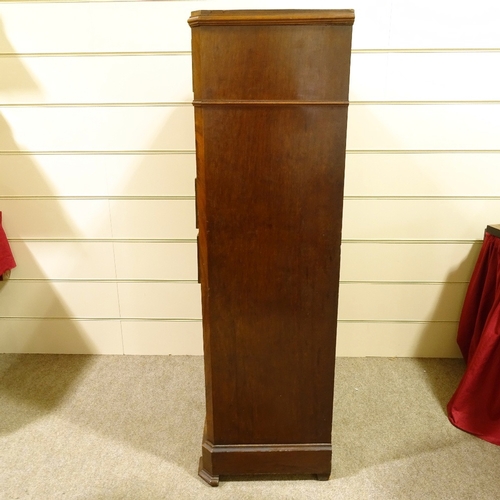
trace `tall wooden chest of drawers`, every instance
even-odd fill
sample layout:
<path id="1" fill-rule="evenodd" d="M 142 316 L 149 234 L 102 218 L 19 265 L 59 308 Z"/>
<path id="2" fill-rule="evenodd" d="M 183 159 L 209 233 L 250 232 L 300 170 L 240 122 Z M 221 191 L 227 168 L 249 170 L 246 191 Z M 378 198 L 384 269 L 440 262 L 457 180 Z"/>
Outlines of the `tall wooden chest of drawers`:
<path id="1" fill-rule="evenodd" d="M 349 10 L 285 10 L 277 11 L 197 11 L 188 19 L 192 29 L 193 73 L 197 168 L 196 186 L 199 266 L 202 300 L 206 390 L 206 419 L 199 473 L 209 484 L 218 485 L 219 476 L 258 474 L 316 474 L 321 480 L 329 477 L 331 465 L 331 436 L 336 332 L 351 36 L 354 13 Z"/>

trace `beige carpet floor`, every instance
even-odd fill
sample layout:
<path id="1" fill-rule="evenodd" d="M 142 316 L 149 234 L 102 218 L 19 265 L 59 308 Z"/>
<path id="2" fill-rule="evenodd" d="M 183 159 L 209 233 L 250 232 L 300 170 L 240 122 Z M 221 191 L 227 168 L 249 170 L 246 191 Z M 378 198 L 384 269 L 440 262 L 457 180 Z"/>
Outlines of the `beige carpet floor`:
<path id="1" fill-rule="evenodd" d="M 340 358 L 337 363 L 333 437 L 334 455 L 331 480 L 323 483 L 310 478 L 285 477 L 252 479 L 223 480 L 218 488 L 210 488 L 197 477 L 197 470 L 204 416 L 203 361 L 200 357 L 29 355 L 0 354 L 0 499 L 154 500 L 159 499 L 330 499 L 355 500 L 426 499 L 500 499 L 500 448 L 480 440 L 453 427 L 447 420 L 444 409 L 463 372 L 462 360 L 360 358 Z"/>

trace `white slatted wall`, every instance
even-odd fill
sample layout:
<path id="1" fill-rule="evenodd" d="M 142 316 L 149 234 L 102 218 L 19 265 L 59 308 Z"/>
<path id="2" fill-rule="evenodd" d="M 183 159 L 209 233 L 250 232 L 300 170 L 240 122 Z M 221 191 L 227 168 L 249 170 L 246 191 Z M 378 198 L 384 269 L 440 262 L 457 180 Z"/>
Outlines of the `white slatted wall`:
<path id="1" fill-rule="evenodd" d="M 500 32 L 497 28 L 500 9 L 494 1 L 438 2 L 429 0 L 275 1 L 81 1 L 0 1 L 0 210 L 18 265 L 9 281 L 0 285 L 0 352 L 122 353 L 129 354 L 201 354 L 200 294 L 197 282 L 193 184 L 195 169 L 189 28 L 186 21 L 192 10 L 230 8 L 355 8 L 356 19 L 354 27 L 344 213 L 338 354 L 345 356 L 458 356 L 454 340 L 461 304 L 486 224 L 500 223 Z"/>

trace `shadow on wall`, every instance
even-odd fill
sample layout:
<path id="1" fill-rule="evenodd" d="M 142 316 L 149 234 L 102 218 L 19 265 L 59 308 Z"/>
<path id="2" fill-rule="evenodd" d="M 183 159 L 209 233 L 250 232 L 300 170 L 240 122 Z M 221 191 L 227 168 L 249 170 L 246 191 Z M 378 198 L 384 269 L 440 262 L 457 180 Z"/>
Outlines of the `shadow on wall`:
<path id="1" fill-rule="evenodd" d="M 0 154 L 0 174 L 3 182 L 0 202 L 5 218 L 7 235 L 15 235 L 13 248 L 18 266 L 12 272 L 10 280 L 0 282 L 0 353 L 92 352 L 92 344 L 73 320 L 62 297 L 40 267 L 23 239 L 25 220 L 42 228 L 55 224 L 67 232 L 73 231 L 71 224 L 59 206 L 48 213 L 40 210 L 26 212 L 19 197 L 23 196 L 19 179 L 31 186 L 36 185 L 43 197 L 50 195 L 50 190 L 30 156 L 14 154 L 18 150 L 7 123 L 0 114 L 0 148 L 14 153 L 10 155 Z M 0 391 L 3 403 L 0 408 L 0 434 L 12 432 L 49 412 L 58 405 L 75 383 L 88 361 L 88 357 L 82 357 L 70 362 L 58 357 L 60 368 L 65 374 L 46 368 L 50 358 L 44 363 L 40 363 L 40 356 L 17 354 L 2 354 L 0 358 Z M 16 279 L 17 274 L 26 275 L 26 268 L 31 279 Z M 31 206 L 36 210 L 36 203 Z"/>
<path id="2" fill-rule="evenodd" d="M 469 280 L 480 250 L 481 245 L 476 243 L 471 248 L 465 259 L 454 269 L 449 272 L 444 282 L 445 286 L 442 287 L 442 291 L 437 301 L 433 311 L 429 318 L 429 323 L 422 333 L 412 355 L 415 357 L 425 357 L 430 355 L 434 352 L 446 352 L 453 356 L 460 357 L 460 352 L 456 343 L 456 330 L 458 325 L 452 325 L 452 332 L 444 330 L 448 325 L 444 318 L 449 318 L 450 314 L 450 305 L 454 306 L 459 311 L 456 320 L 458 322 L 461 309 Z M 443 332 L 438 327 L 440 322 L 443 322 Z M 454 287 L 459 287 L 461 293 L 458 293 Z"/>
<path id="3" fill-rule="evenodd" d="M 71 345 L 79 344 L 82 352 L 90 351 L 92 347 L 74 322 L 62 298 L 39 266 L 23 239 L 46 236 L 45 230 L 54 226 L 62 228 L 65 234 L 76 234 L 75 229 L 59 204 L 55 200 L 51 205 L 51 211 L 46 211 L 33 200 L 27 200 L 26 195 L 49 196 L 54 195 L 33 159 L 21 150 L 15 140 L 7 120 L 0 113 L 0 209 L 3 213 L 5 230 L 10 241 L 14 241 L 16 246 L 26 248 L 21 254 L 14 252 L 18 267 L 12 271 L 11 279 L 0 283 L 0 353 L 47 352 L 52 348 L 61 350 L 61 337 L 71 339 Z M 4 396 L 0 408 L 0 434 L 14 431 L 46 413 L 59 404 L 74 383 L 88 361 L 84 357 L 66 366 L 60 357 L 60 368 L 66 372 L 63 376 L 56 372 L 47 373 L 47 364 L 39 364 L 40 356 L 28 356 L 20 354 L 2 354 L 0 358 L 0 393 Z M 0 20 L 0 52 L 4 53 L 3 62 L 4 71 L 0 80 L 0 103 L 21 104 L 25 94 L 40 94 L 37 84 L 8 41 L 3 25 Z M 17 278 L 28 267 L 32 275 L 22 279 Z M 47 320 L 50 316 L 57 319 Z"/>
<path id="4" fill-rule="evenodd" d="M 334 412 L 334 437 L 338 442 L 339 449 L 334 457 L 334 473 L 336 478 L 354 476 L 363 470 L 397 460 L 405 468 L 410 457 L 427 466 L 428 479 L 437 483 L 444 479 L 439 468 L 429 469 L 428 461 L 448 448 L 458 446 L 467 440 L 467 436 L 460 433 L 448 422 L 444 410 L 463 373 L 464 365 L 461 359 L 404 358 L 396 359 L 365 359 L 358 365 L 359 359 L 340 358 L 336 370 L 336 390 Z M 429 356 L 437 352 L 460 355 L 456 343 L 456 324 L 449 321 L 461 307 L 469 279 L 481 245 L 475 244 L 459 265 L 450 271 L 440 286 L 441 294 L 433 306 L 430 314 L 421 320 L 427 322 L 411 352 L 414 357 Z M 432 214 L 422 211 L 414 211 L 403 214 L 395 211 L 387 221 L 380 222 L 373 219 L 377 214 L 375 210 L 365 217 L 354 217 L 354 211 L 348 215 L 345 231 L 349 238 L 360 239 L 379 236 L 368 233 L 370 227 L 383 228 L 385 238 L 415 239 L 415 233 L 424 241 L 427 234 L 422 229 L 425 216 Z M 425 186 L 420 178 L 415 190 L 408 181 L 408 173 L 403 167 L 406 183 L 400 182 L 401 192 L 391 194 L 403 197 L 436 195 L 439 190 L 433 190 L 432 179 Z M 383 196 L 375 190 L 364 190 L 363 196 Z M 374 117 L 372 123 L 365 123 L 361 130 L 370 130 L 376 125 Z M 459 466 L 463 459 L 456 454 L 457 460 L 449 462 Z M 396 482 L 392 476 L 386 483 L 392 487 Z M 363 411 L 359 412 L 361 399 Z M 408 490 L 398 498 L 404 498 Z M 349 364 L 354 368 L 348 372 Z"/>
<path id="5" fill-rule="evenodd" d="M 75 323 L 71 321 L 71 314 L 51 279 L 40 267 L 31 252 L 25 239 L 51 237 L 57 236 L 53 228 L 66 237 L 77 236 L 78 232 L 56 200 L 52 200 L 47 208 L 46 201 L 24 198 L 23 183 L 27 186 L 27 191 L 45 197 L 53 194 L 50 187 L 29 155 L 15 153 L 20 150 L 5 119 L 0 114 L 0 150 L 12 152 L 9 154 L 0 154 L 0 175 L 4 181 L 0 195 L 0 207 L 4 215 L 4 227 L 11 244 L 18 266 L 12 271 L 10 280 L 0 283 L 0 314 L 2 326 L 0 333 L 0 352 L 52 352 L 71 351 L 70 345 L 83 349 L 74 352 L 92 352 L 92 347 L 80 332 Z M 23 278 L 17 279 L 20 274 Z"/>
<path id="6" fill-rule="evenodd" d="M 419 340 L 419 344 L 415 350 L 415 355 L 421 364 L 426 376 L 428 385 L 445 414 L 447 404 L 458 384 L 465 368 L 465 363 L 460 359 L 463 369 L 458 375 L 454 366 L 446 372 L 433 370 L 428 360 L 424 358 L 428 350 L 432 352 L 441 351 L 456 352 L 460 355 L 456 340 L 459 316 L 456 324 L 451 332 L 451 337 L 440 331 L 435 326 L 443 316 L 441 312 L 449 307 L 450 301 L 457 301 L 456 293 L 450 296 L 450 287 L 444 286 L 431 318 L 430 322 L 424 330 Z M 460 312 L 468 285 L 463 285 L 464 279 L 469 281 L 482 244 L 473 244 L 466 258 L 453 270 L 447 276 L 446 283 L 451 285 L 464 286 L 460 304 Z M 448 349 L 443 348 L 444 342 L 451 344 Z"/>
<path id="7" fill-rule="evenodd" d="M 5 32 L 2 20 L 0 18 L 0 53 L 10 55 L 5 57 L 2 66 L 3 67 L 2 78 L 0 78 L 0 92 L 9 95 L 21 95 L 32 94 L 39 95 L 40 91 L 39 87 L 35 81 L 35 79 L 25 67 L 19 58 L 15 56 L 15 49 L 10 43 Z"/>

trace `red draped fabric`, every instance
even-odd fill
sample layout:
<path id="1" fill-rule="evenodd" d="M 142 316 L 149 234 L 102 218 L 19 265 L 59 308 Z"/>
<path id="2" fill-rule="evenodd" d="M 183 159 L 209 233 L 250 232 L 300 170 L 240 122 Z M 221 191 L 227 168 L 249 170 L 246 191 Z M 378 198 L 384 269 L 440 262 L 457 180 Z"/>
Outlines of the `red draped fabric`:
<path id="1" fill-rule="evenodd" d="M 3 229 L 2 222 L 2 212 L 0 212 L 0 279 L 3 274 L 7 271 L 14 268 L 16 264 L 9 245 L 7 238 Z"/>
<path id="2" fill-rule="evenodd" d="M 500 445 L 500 238 L 486 232 L 484 240 L 466 295 L 458 328 L 457 341 L 467 365 L 465 373 L 456 391 L 447 406 L 448 416 L 452 424 L 461 429 L 492 443 Z"/>

